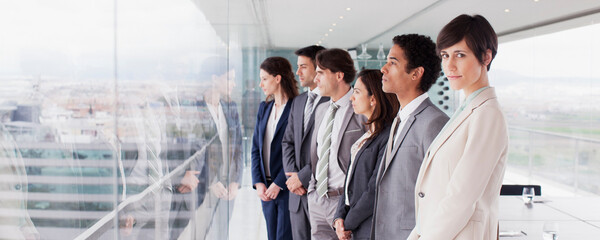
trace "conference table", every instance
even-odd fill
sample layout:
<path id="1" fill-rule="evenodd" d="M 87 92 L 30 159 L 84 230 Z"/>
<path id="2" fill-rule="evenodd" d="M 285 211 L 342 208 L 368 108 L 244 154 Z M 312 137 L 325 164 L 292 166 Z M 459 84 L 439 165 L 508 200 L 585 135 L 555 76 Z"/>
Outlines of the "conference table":
<path id="1" fill-rule="evenodd" d="M 526 239 L 541 240 L 543 225 L 547 222 L 555 222 L 558 226 L 558 239 L 563 240 L 578 239 L 576 240 L 600 239 L 600 197 L 551 197 L 551 198 L 536 196 L 533 204 L 525 204 L 520 196 L 500 196 L 500 211 L 499 215 L 500 239 L 507 240 L 517 240 Z"/>

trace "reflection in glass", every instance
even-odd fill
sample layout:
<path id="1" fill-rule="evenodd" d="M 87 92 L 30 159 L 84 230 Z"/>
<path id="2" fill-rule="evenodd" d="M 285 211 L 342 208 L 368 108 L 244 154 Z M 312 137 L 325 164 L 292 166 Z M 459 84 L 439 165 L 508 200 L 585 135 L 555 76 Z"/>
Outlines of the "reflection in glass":
<path id="1" fill-rule="evenodd" d="M 380 60 L 384 60 L 386 59 L 386 55 L 383 48 L 383 43 L 380 43 L 379 45 L 379 49 L 377 55 L 377 59 Z"/>
<path id="2" fill-rule="evenodd" d="M 361 46 L 362 51 L 360 55 L 358 55 L 358 59 L 365 60 L 372 58 L 372 57 L 369 53 L 368 55 L 367 48 L 367 43 L 362 43 Z"/>
<path id="3" fill-rule="evenodd" d="M 19 150 L 14 142 L 11 135 L 0 122 L 0 190 L 2 193 L 0 197 L 0 239 L 38 239 L 39 235 L 29 215 L 27 208 L 28 183 L 25 166 Z"/>

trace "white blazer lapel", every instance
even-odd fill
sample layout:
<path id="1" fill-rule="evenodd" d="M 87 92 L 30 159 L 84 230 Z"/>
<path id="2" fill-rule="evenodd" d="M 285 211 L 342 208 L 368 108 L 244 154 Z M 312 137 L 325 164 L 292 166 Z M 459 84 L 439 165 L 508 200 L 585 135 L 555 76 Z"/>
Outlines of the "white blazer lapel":
<path id="1" fill-rule="evenodd" d="M 440 148 L 465 121 L 472 114 L 475 109 L 488 100 L 496 97 L 493 88 L 489 88 L 480 93 L 457 117 L 450 122 L 448 126 L 444 127 L 442 132 L 437 136 L 430 146 L 425 156 L 425 161 L 423 164 L 423 171 L 426 171 L 432 159 Z M 417 182 L 420 182 L 420 178 L 425 174 L 420 174 Z"/>

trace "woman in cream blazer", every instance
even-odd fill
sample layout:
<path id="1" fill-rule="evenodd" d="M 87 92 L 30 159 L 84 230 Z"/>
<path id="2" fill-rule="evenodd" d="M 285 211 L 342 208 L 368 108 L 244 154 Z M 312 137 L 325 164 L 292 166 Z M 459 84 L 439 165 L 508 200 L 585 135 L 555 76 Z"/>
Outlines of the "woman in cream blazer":
<path id="1" fill-rule="evenodd" d="M 481 16 L 461 15 L 450 22 L 441 31 L 437 40 L 437 47 L 441 57 L 443 70 L 453 89 L 464 91 L 466 99 L 430 146 L 419 172 L 415 189 L 416 227 L 408 238 L 426 240 L 454 239 L 485 240 L 497 239 L 499 195 L 504 174 L 508 144 L 508 135 L 505 119 L 493 88 L 489 87 L 487 72 L 497 51 L 497 37 L 491 25 Z"/>

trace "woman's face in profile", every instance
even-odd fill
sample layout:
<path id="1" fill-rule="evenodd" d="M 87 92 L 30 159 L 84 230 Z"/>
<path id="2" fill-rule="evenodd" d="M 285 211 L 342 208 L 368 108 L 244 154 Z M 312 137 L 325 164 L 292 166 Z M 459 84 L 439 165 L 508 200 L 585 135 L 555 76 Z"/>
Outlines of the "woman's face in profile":
<path id="1" fill-rule="evenodd" d="M 262 89 L 265 95 L 268 96 L 275 94 L 279 89 L 279 81 L 277 77 L 270 74 L 264 70 L 260 68 L 260 86 Z"/>
<path id="2" fill-rule="evenodd" d="M 472 92 L 477 90 L 478 86 L 476 83 L 481 80 L 482 72 L 486 71 L 486 67 L 480 63 L 471 49 L 467 45 L 464 39 L 459 42 L 447 48 L 441 50 L 440 54 L 442 58 L 442 67 L 444 72 L 450 83 L 451 88 L 455 90 L 464 90 L 467 92 Z"/>
<path id="3" fill-rule="evenodd" d="M 352 106 L 356 114 L 360 114 L 362 115 L 369 116 L 373 113 L 375 101 L 373 96 L 369 96 L 369 94 L 365 84 L 363 83 L 361 78 L 358 78 L 355 83 L 352 96 L 351 97 Z"/>

